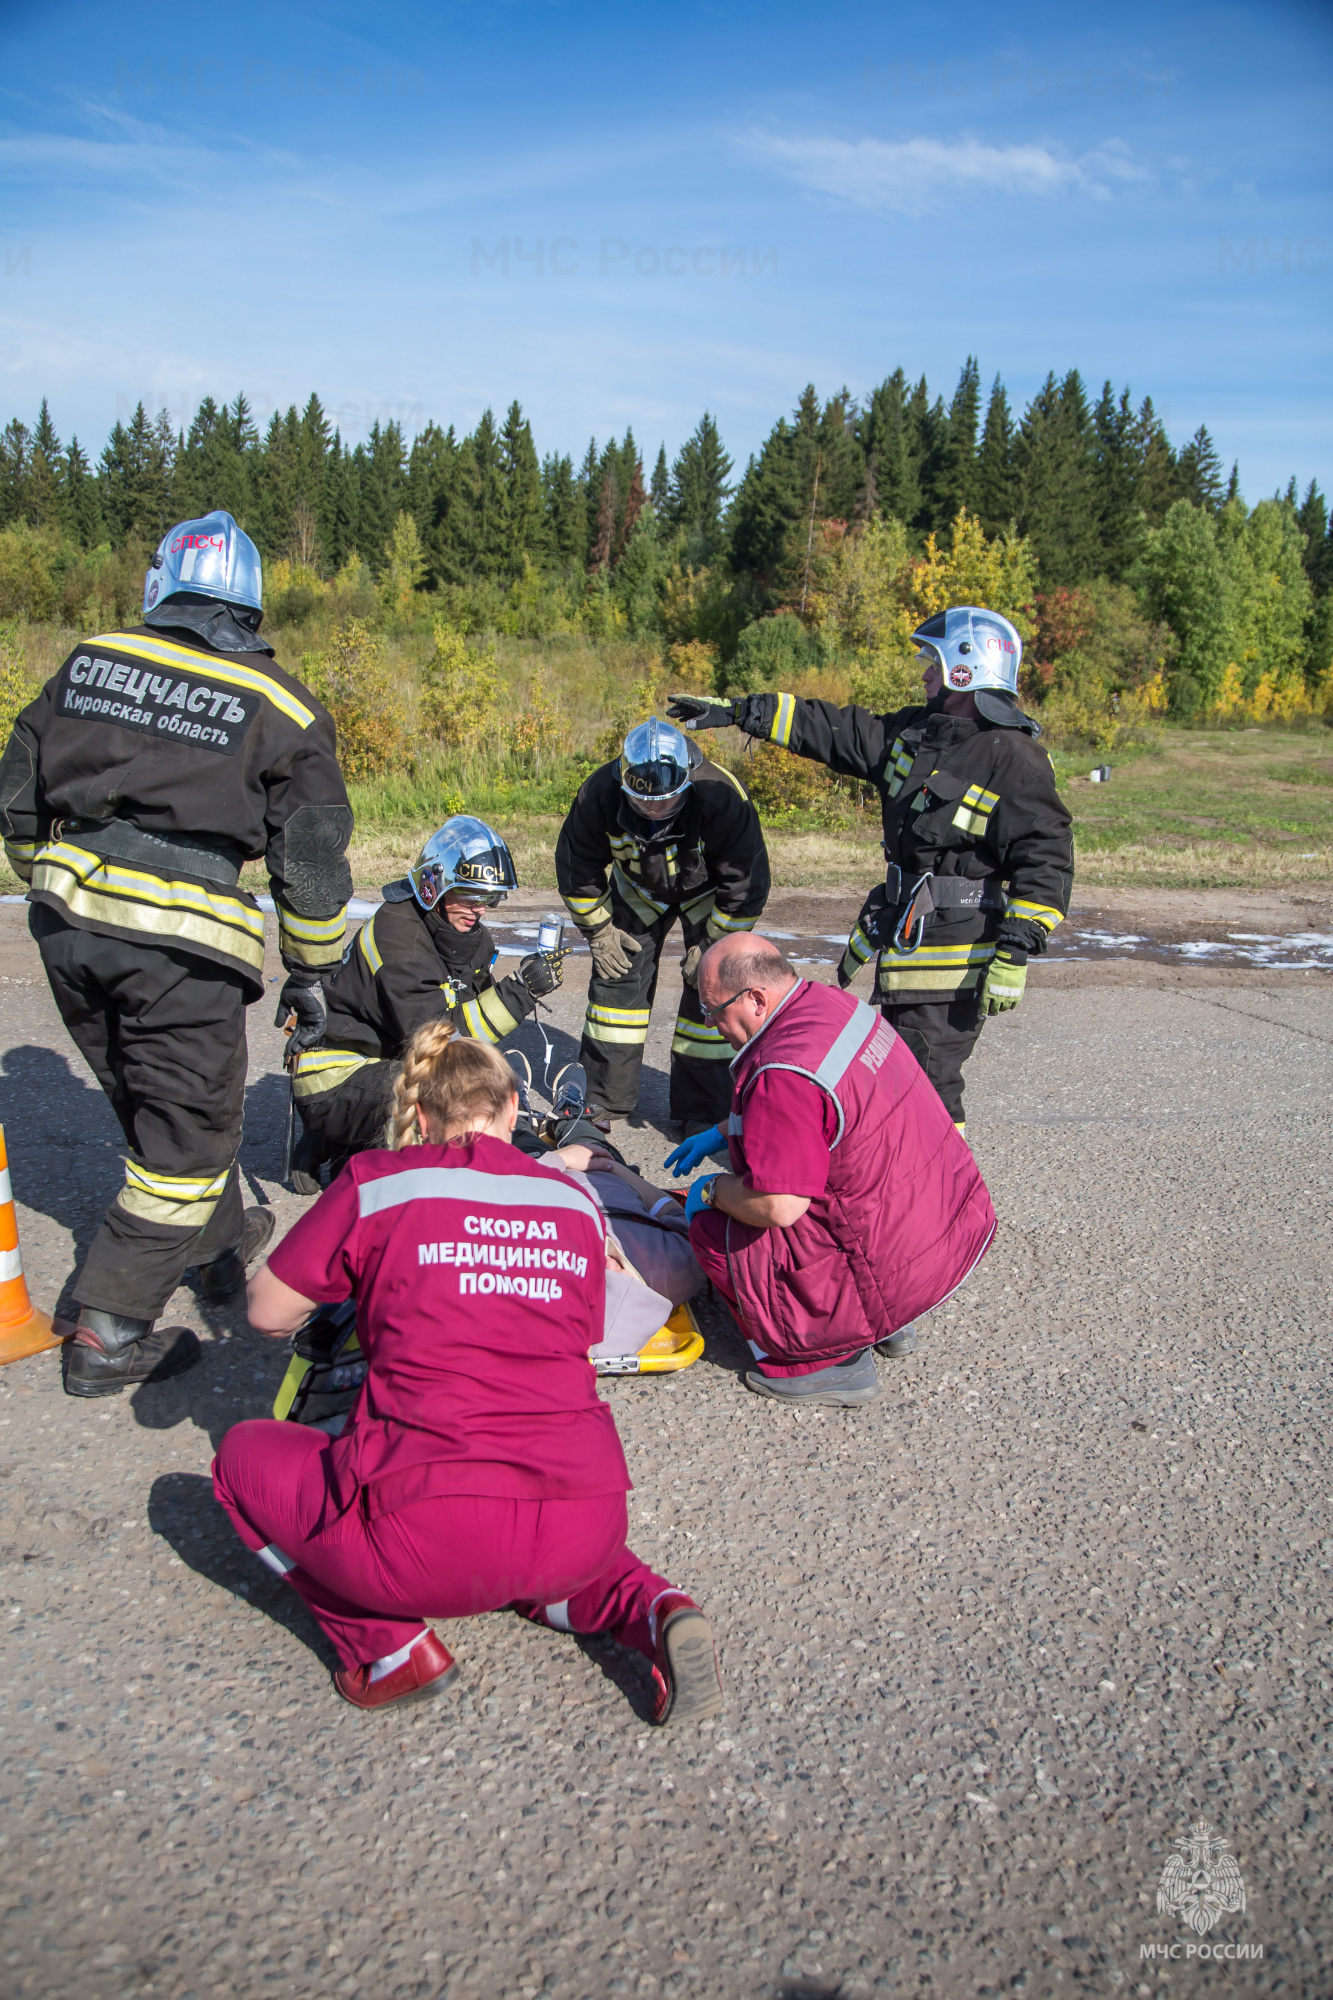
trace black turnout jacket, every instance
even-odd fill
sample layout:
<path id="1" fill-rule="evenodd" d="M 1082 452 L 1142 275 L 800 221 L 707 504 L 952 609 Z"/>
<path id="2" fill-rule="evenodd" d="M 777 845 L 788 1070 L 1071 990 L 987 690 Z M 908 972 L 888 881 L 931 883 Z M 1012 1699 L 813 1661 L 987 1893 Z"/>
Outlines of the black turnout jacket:
<path id="1" fill-rule="evenodd" d="M 218 652 L 193 633 L 143 625 L 83 640 L 17 719 L 0 767 L 0 826 L 11 867 L 30 887 L 30 901 L 50 905 L 69 923 L 96 933 L 185 951 L 240 971 L 252 999 L 263 992 L 264 918 L 253 897 L 236 886 L 241 863 L 263 858 L 276 903 L 283 960 L 289 968 L 335 966 L 343 949 L 351 879 L 344 853 L 354 824 L 337 759 L 334 724 L 323 706 L 264 651 Z"/>
<path id="2" fill-rule="evenodd" d="M 882 995 L 942 998 L 977 987 L 1002 932 L 1006 946 L 1029 954 L 1044 952 L 1050 933 L 1068 912 L 1073 866 L 1070 814 L 1057 794 L 1051 759 L 1026 730 L 950 714 L 936 704 L 906 707 L 890 715 L 777 693 L 749 696 L 739 724 L 744 730 L 878 788 L 882 806 L 884 851 L 890 879 L 907 890 L 925 873 L 984 884 L 982 904 L 950 905 L 945 901 L 927 917 L 917 950 L 900 951 L 883 938 L 877 978 Z M 857 926 L 849 945 L 863 964 L 877 947 Z M 890 908 L 906 898 L 889 893 Z"/>
<path id="3" fill-rule="evenodd" d="M 423 911 L 404 884 L 393 884 L 383 905 L 347 946 L 342 967 L 325 984 L 325 1048 L 350 1051 L 365 1057 L 396 1060 L 415 1030 L 446 1015 L 461 1034 L 495 1043 L 512 1032 L 537 1004 L 523 980 L 515 974 L 496 981 L 489 970 L 497 950 L 492 935 L 482 922 L 466 933 L 455 930 L 441 911 Z M 313 1071 L 318 1064 L 306 1062 L 302 1068 Z"/>
<path id="4" fill-rule="evenodd" d="M 612 919 L 612 892 L 649 928 L 677 908 L 692 923 L 706 922 L 707 942 L 754 926 L 762 913 L 770 890 L 770 869 L 758 815 L 745 789 L 730 772 L 704 759 L 696 766 L 680 812 L 666 824 L 651 823 L 635 812 L 621 788 L 618 758 L 592 772 L 580 788 L 558 837 L 555 859 L 558 888 L 577 926 L 585 932 L 597 931 Z"/>

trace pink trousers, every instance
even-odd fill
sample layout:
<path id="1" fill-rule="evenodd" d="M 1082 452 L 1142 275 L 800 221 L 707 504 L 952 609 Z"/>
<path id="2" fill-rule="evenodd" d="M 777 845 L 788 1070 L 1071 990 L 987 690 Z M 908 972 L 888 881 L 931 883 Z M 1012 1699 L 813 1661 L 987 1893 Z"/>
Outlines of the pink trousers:
<path id="1" fill-rule="evenodd" d="M 733 1309 L 738 1307 L 726 1252 L 727 1215 L 707 1208 L 692 1219 L 690 1229 L 690 1245 L 704 1274 Z M 761 1374 L 788 1374 L 794 1371 L 786 1366 L 765 1366 L 767 1354 L 746 1337 Z M 797 1372 L 808 1372 L 805 1363 Z"/>
<path id="2" fill-rule="evenodd" d="M 329 1502 L 326 1454 L 333 1440 L 317 1429 L 266 1419 L 239 1423 L 225 1435 L 213 1465 L 214 1491 L 243 1542 L 298 1591 L 346 1666 L 357 1667 L 393 1656 L 420 1635 L 425 1619 L 474 1615 L 510 1606 L 562 1631 L 607 1634 L 653 1659 L 652 1608 L 669 1585 L 626 1548 L 627 1510 L 623 1492 L 575 1500 L 520 1500 L 464 1495 L 431 1498 L 367 1521 L 359 1506 L 337 1513 Z"/>

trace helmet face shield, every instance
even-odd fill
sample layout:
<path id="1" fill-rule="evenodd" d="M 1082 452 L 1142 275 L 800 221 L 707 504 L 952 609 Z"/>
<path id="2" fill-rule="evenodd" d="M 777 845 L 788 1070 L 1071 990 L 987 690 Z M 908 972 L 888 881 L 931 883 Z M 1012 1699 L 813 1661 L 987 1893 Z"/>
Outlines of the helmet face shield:
<path id="1" fill-rule="evenodd" d="M 517 884 L 517 876 L 507 844 L 484 822 L 470 815 L 455 815 L 426 842 L 416 863 L 407 871 L 418 906 L 429 911 L 438 906 L 449 891 L 456 891 L 470 903 L 487 908 L 497 907 Z"/>
<path id="2" fill-rule="evenodd" d="M 628 733 L 620 761 L 621 788 L 636 812 L 654 823 L 671 818 L 679 809 L 691 784 L 691 759 L 689 747 L 681 731 L 654 716 Z"/>

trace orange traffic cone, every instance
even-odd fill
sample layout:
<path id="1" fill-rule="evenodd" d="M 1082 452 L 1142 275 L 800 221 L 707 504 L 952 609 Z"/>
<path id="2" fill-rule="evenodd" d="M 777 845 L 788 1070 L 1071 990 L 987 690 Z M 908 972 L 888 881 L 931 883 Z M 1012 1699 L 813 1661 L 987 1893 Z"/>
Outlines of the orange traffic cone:
<path id="1" fill-rule="evenodd" d="M 0 1366 L 61 1345 L 48 1315 L 33 1308 L 24 1277 L 3 1129 L 0 1125 Z"/>

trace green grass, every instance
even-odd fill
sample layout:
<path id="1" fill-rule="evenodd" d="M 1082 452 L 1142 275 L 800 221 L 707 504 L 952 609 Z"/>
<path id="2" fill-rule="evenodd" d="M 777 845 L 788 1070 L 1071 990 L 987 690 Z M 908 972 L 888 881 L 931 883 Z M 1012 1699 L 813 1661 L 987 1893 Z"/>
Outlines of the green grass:
<path id="1" fill-rule="evenodd" d="M 1333 878 L 1333 736 L 1323 728 L 1293 729 L 1273 726 L 1221 730 L 1165 728 L 1158 748 L 1111 759 L 1111 782 L 1094 786 L 1088 775 L 1095 759 L 1056 754 L 1060 788 L 1074 816 L 1078 880 L 1083 883 L 1266 887 Z"/>

